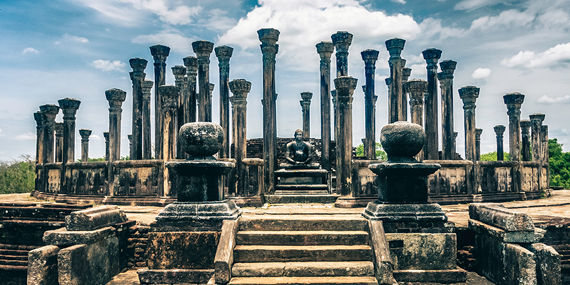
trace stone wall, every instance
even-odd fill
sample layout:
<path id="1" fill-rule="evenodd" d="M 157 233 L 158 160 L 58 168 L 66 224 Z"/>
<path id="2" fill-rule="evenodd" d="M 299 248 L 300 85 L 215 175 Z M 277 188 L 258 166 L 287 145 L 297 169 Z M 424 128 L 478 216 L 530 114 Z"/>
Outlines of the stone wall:
<path id="1" fill-rule="evenodd" d="M 126 256 L 128 259 L 127 267 L 132 269 L 137 268 L 147 267 L 147 257 L 146 253 L 148 244 L 148 233 L 151 227 L 140 225 L 136 225 L 130 228 L 131 236 L 128 240 L 128 243 L 126 252 Z"/>

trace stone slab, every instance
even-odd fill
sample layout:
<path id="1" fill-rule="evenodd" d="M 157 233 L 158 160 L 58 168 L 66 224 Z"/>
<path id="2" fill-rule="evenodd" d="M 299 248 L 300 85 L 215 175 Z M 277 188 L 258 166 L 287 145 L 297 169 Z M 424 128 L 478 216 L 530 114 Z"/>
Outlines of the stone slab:
<path id="1" fill-rule="evenodd" d="M 220 232 L 212 231 L 203 231 L 201 232 L 150 232 L 148 237 L 147 260 L 149 269 L 214 269 L 214 264 L 216 251 L 220 236 Z"/>
<path id="2" fill-rule="evenodd" d="M 504 230 L 509 232 L 520 231 L 534 232 L 534 224 L 530 215 L 505 208 L 503 205 L 495 203 L 475 203 L 469 205 L 469 210 L 470 218 Z"/>
<path id="3" fill-rule="evenodd" d="M 331 194 L 319 195 L 292 195 L 286 194 L 288 195 L 266 195 L 265 198 L 267 203 L 272 204 L 281 204 L 302 203 L 334 203 L 339 196 Z"/>
<path id="4" fill-rule="evenodd" d="M 393 273 L 395 279 L 399 282 L 421 282 L 422 285 L 426 282 L 443 283 L 454 283 L 465 282 L 467 278 L 467 271 L 463 270 L 463 269 L 459 267 L 455 269 L 437 270 L 395 270 Z"/>
<path id="5" fill-rule="evenodd" d="M 561 255 L 553 248 L 542 243 L 535 243 L 525 247 L 529 250 L 535 254 L 536 258 L 537 268 L 536 266 L 537 283 L 541 285 L 557 285 L 562 284 L 561 267 Z"/>
<path id="6" fill-rule="evenodd" d="M 394 265 L 395 270 L 433 270 L 456 269 L 456 235 L 452 233 L 386 233 L 386 240 L 389 246 L 391 258 Z"/>
<path id="7" fill-rule="evenodd" d="M 127 220 L 125 213 L 116 206 L 112 205 L 102 206 L 73 212 L 65 218 L 66 222 L 66 227 L 68 231 L 89 231 L 113 225 L 119 223 L 126 222 Z"/>
<path id="8" fill-rule="evenodd" d="M 116 230 L 112 227 L 103 228 L 91 231 L 67 231 L 66 228 L 62 228 L 55 230 L 45 232 L 43 237 L 44 243 L 52 245 L 65 246 L 81 244 L 91 244 L 114 235 Z"/>
<path id="9" fill-rule="evenodd" d="M 519 231 L 509 232 L 473 219 L 469 219 L 468 224 L 469 229 L 479 234 L 481 234 L 494 237 L 504 242 L 511 243 L 534 243 L 539 242 L 543 238 L 546 231 L 537 227 L 533 232 L 525 231 Z"/>
<path id="10" fill-rule="evenodd" d="M 377 201 L 375 201 L 368 204 L 362 215 L 369 220 L 378 220 L 399 222 L 408 221 L 440 221 L 444 222 L 447 221 L 447 217 L 439 205 L 434 203 L 403 204 L 395 203 L 384 203 Z"/>
<path id="11" fill-rule="evenodd" d="M 197 284 L 215 284 L 214 279 L 214 269 L 174 269 L 170 270 L 164 269 L 150 269 L 144 268 L 137 271 L 141 284 L 178 284 L 182 283 Z"/>
<path id="12" fill-rule="evenodd" d="M 57 255 L 60 249 L 59 247 L 53 245 L 50 245 L 31 250 L 28 254 L 27 284 L 32 285 L 58 285 Z"/>

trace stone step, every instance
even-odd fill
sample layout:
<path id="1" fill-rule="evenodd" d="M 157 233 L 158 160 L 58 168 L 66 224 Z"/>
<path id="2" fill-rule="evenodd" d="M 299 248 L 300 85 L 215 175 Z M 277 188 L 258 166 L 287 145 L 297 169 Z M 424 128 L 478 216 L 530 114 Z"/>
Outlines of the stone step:
<path id="1" fill-rule="evenodd" d="M 6 265 L 0 264 L 0 270 L 11 271 L 26 271 L 28 270 L 28 266 L 22 266 L 10 265 Z"/>
<path id="2" fill-rule="evenodd" d="M 367 231 L 367 220 L 361 216 L 343 215 L 315 215 L 311 216 L 307 215 L 265 215 L 261 216 L 241 216 L 239 223 L 239 231 L 296 231 L 310 229 L 313 231 Z"/>
<path id="3" fill-rule="evenodd" d="M 327 190 L 276 190 L 275 193 L 275 195 L 327 195 L 329 194 Z"/>
<path id="4" fill-rule="evenodd" d="M 0 265 L 5 265 L 22 266 L 27 266 L 28 264 L 28 260 L 16 260 L 0 259 Z"/>
<path id="5" fill-rule="evenodd" d="M 372 261 L 372 251 L 369 245 L 336 245 L 314 246 L 289 246 L 245 245 L 237 245 L 234 249 L 234 262 L 239 263 L 262 262 L 293 262 L 297 261 L 301 262 L 306 261 Z"/>
<path id="6" fill-rule="evenodd" d="M 23 260 L 27 261 L 28 260 L 28 256 L 26 255 L 0 255 L 0 260 Z"/>
<path id="7" fill-rule="evenodd" d="M 32 250 L 37 248 L 40 246 L 30 245 L 26 245 L 8 244 L 0 244 L 0 249 L 11 249 L 28 250 Z"/>
<path id="8" fill-rule="evenodd" d="M 235 263 L 232 268 L 232 276 L 237 277 L 307 277 L 330 276 L 374 276 L 374 266 L 372 262 L 368 261 L 351 261 L 349 262 L 298 262 L 276 263 Z"/>
<path id="9" fill-rule="evenodd" d="M 239 245 L 364 245 L 368 244 L 368 233 L 364 231 L 241 231 L 237 233 L 236 243 Z"/>
<path id="10" fill-rule="evenodd" d="M 331 194 L 327 194 L 325 195 L 265 195 L 266 202 L 272 204 L 281 204 L 302 203 L 334 203 L 339 196 Z"/>
<path id="11" fill-rule="evenodd" d="M 327 185 L 325 184 L 279 184 L 275 186 L 277 191 L 278 190 L 327 190 Z"/>
<path id="12" fill-rule="evenodd" d="M 325 277 L 237 277 L 230 280 L 230 285 L 257 285 L 264 284 L 269 285 L 274 284 L 301 285 L 320 284 L 343 285 L 378 285 L 377 281 L 375 277 L 347 277 L 327 276 Z"/>
<path id="13" fill-rule="evenodd" d="M 0 249 L 0 255 L 18 255 L 22 256 L 23 255 L 27 256 L 28 254 L 28 250 L 10 249 Z"/>

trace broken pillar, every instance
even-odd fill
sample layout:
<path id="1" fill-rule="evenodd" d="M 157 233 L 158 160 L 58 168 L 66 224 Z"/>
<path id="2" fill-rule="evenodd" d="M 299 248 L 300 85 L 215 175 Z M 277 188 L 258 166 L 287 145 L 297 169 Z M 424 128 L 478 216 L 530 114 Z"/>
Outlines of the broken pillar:
<path id="1" fill-rule="evenodd" d="M 303 139 L 309 139 L 310 137 L 310 106 L 313 93 L 309 92 L 302 92 L 301 95 L 302 99 L 300 102 L 301 108 L 302 106 L 303 122 Z"/>
<path id="2" fill-rule="evenodd" d="M 497 150 L 497 161 L 503 161 L 504 159 L 504 152 L 503 141 L 504 133 L 505 129 L 506 129 L 504 125 L 497 125 L 493 128 L 496 134 Z"/>
<path id="3" fill-rule="evenodd" d="M 219 46 L 215 48 L 215 53 L 218 59 L 220 86 L 219 88 L 220 92 L 220 124 L 224 132 L 224 142 L 222 148 L 219 153 L 220 158 L 230 158 L 230 120 L 229 83 L 230 59 L 233 53 L 233 48 L 228 46 Z"/>
<path id="4" fill-rule="evenodd" d="M 144 72 L 148 62 L 146 59 L 138 58 L 133 58 L 128 61 L 133 71 L 129 73 L 131 78 L 133 91 L 132 90 L 133 97 L 132 102 L 133 106 L 132 119 L 132 147 L 130 159 L 133 160 L 139 160 L 143 158 L 143 107 L 143 95 L 142 84 L 145 79 L 146 74 Z"/>
<path id="5" fill-rule="evenodd" d="M 427 160 L 435 160 L 439 159 L 438 144 L 438 92 L 437 87 L 438 83 L 437 76 L 437 63 L 441 56 L 442 51 L 434 48 L 423 50 L 422 54 L 427 64 L 427 78 L 428 86 L 424 101 L 425 101 L 425 122 L 424 127 L 426 134 L 426 145 L 424 149 L 425 151 L 424 155 Z"/>
<path id="6" fill-rule="evenodd" d="M 66 163 L 75 161 L 75 132 L 76 112 L 79 107 L 81 102 L 79 100 L 71 98 L 66 98 L 64 99 L 58 100 L 59 105 L 63 113 L 63 138 L 64 136 L 63 145 L 63 149 L 62 162 Z"/>
<path id="7" fill-rule="evenodd" d="M 80 128 L 79 133 L 81 137 L 81 162 L 86 163 L 84 162 L 88 162 L 89 154 L 89 137 L 92 133 L 92 130 L 86 129 L 81 129 Z"/>
<path id="8" fill-rule="evenodd" d="M 108 100 L 110 108 L 109 109 L 109 153 L 108 160 L 112 162 L 120 159 L 120 152 L 121 130 L 121 122 L 122 104 L 125 100 L 126 96 L 126 92 L 122 90 L 118 89 L 110 89 L 105 91 L 106 99 Z"/>
<path id="9" fill-rule="evenodd" d="M 365 131 L 364 150 L 364 154 L 368 159 L 372 160 L 376 159 L 375 142 L 374 117 L 375 105 L 374 99 L 375 93 L 375 65 L 380 51 L 368 49 L 361 52 L 362 59 L 365 63 L 365 76 L 366 80 L 365 95 Z"/>
<path id="10" fill-rule="evenodd" d="M 336 64 L 337 78 L 343 76 L 348 76 L 348 54 L 349 54 L 348 50 L 352 42 L 353 35 L 345 31 L 336 31 L 338 32 L 332 35 L 331 34 L 331 38 L 336 50 Z"/>
<path id="11" fill-rule="evenodd" d="M 481 152 L 480 151 L 480 147 L 481 135 L 483 131 L 483 129 L 477 128 L 475 130 L 475 139 L 476 157 L 476 161 L 480 161 L 480 156 Z"/>
<path id="12" fill-rule="evenodd" d="M 210 89 L 209 74 L 210 54 L 212 53 L 214 44 L 208 41 L 200 40 L 192 43 L 192 46 L 197 58 L 199 87 L 198 114 L 198 121 L 203 122 L 212 122 L 212 106 Z"/>
<path id="13" fill-rule="evenodd" d="M 389 62 L 390 68 L 390 73 L 389 104 L 390 107 L 389 112 L 389 124 L 398 121 L 404 121 L 408 119 L 404 117 L 404 108 L 408 107 L 403 105 L 402 76 L 402 72 L 406 62 L 407 61 L 401 58 L 401 53 L 405 44 L 405 40 L 397 38 L 386 40 L 385 44 L 390 56 Z"/>
<path id="14" fill-rule="evenodd" d="M 175 158 L 176 142 L 176 113 L 178 109 L 178 101 L 180 92 L 180 88 L 177 86 L 168 85 L 164 85 L 159 87 L 161 95 L 162 100 L 163 120 L 163 144 L 163 152 L 162 157 L 164 161 L 169 161 Z"/>
<path id="15" fill-rule="evenodd" d="M 510 157 L 510 161 L 520 161 L 520 116 L 521 112 L 520 109 L 522 104 L 524 100 L 525 95 L 515 92 L 517 93 L 510 93 L 503 96 L 504 102 L 507 106 L 509 119 L 509 141 Z"/>
<path id="16" fill-rule="evenodd" d="M 330 70 L 331 56 L 334 51 L 334 44 L 331 42 L 325 42 L 323 41 L 316 45 L 317 51 L 320 57 L 320 76 L 321 122 L 321 167 L 329 171 L 332 171 L 330 156 L 331 148 L 330 144 L 331 140 L 331 103 L 330 84 L 331 72 Z"/>
<path id="17" fill-rule="evenodd" d="M 410 106 L 411 122 L 418 125 L 423 126 L 424 99 L 424 95 L 427 90 L 427 81 L 418 79 L 414 79 L 406 82 L 403 86 L 404 91 L 410 95 L 410 100 L 409 102 Z M 417 161 L 422 161 L 424 156 L 423 155 L 423 148 L 416 157 Z"/>
<path id="18" fill-rule="evenodd" d="M 162 138 L 162 118 L 161 114 L 163 113 L 161 109 L 161 96 L 159 92 L 159 86 L 165 85 L 166 69 L 166 59 L 169 55 L 170 49 L 169 47 L 161 45 L 157 45 L 149 47 L 154 60 L 154 72 L 155 78 L 154 82 L 155 94 L 155 138 L 155 142 L 154 146 L 155 150 L 155 159 L 162 159 L 162 145 L 163 147 Z"/>
<path id="19" fill-rule="evenodd" d="M 142 159 L 151 159 L 152 155 L 152 147 L 151 124 L 150 110 L 151 108 L 151 90 L 154 84 L 154 82 L 150 80 L 145 80 L 141 83 L 142 97 L 141 103 L 142 107 L 142 155 Z"/>
<path id="20" fill-rule="evenodd" d="M 337 145 L 339 157 L 338 161 L 339 163 L 336 168 L 337 186 L 336 184 L 337 194 L 344 196 L 351 195 L 352 183 L 351 175 L 352 167 L 352 112 L 352 107 L 353 93 L 357 83 L 357 79 L 347 76 L 343 76 L 335 79 L 334 81 L 337 94 L 337 99 L 339 118 L 339 129 Z"/>
<path id="21" fill-rule="evenodd" d="M 479 96 L 480 89 L 474 86 L 466 86 L 459 89 L 459 95 L 463 102 L 464 116 L 465 144 L 465 152 L 466 160 L 476 161 L 476 124 L 475 115 L 476 101 Z"/>
<path id="22" fill-rule="evenodd" d="M 55 125 L 55 162 L 62 162 L 63 160 L 63 122 L 56 122 Z"/>
<path id="23" fill-rule="evenodd" d="M 54 142 L 55 122 L 55 118 L 59 112 L 59 107 L 55 105 L 51 104 L 41 105 L 40 108 L 41 113 L 44 115 L 45 120 L 43 125 L 44 127 L 44 132 L 43 144 L 44 148 L 43 157 L 43 163 L 54 163 Z"/>
<path id="24" fill-rule="evenodd" d="M 237 189 L 236 193 L 244 193 L 248 184 L 247 181 L 247 172 L 243 161 L 247 156 L 247 96 L 251 88 L 251 83 L 243 79 L 236 79 L 229 82 L 229 88 L 233 94 L 232 98 L 232 108 L 235 115 L 232 122 L 234 126 L 233 130 L 235 131 L 234 135 L 235 139 L 234 144 L 234 156 L 236 163 Z"/>
<path id="25" fill-rule="evenodd" d="M 521 120 L 520 123 L 522 142 L 521 153 L 522 161 L 530 161 L 530 134 L 529 130 L 532 124 L 530 120 Z"/>
<path id="26" fill-rule="evenodd" d="M 438 79 L 440 83 L 441 92 L 442 118 L 442 159 L 447 160 L 453 160 L 455 156 L 454 141 L 453 135 L 454 129 L 453 104 L 453 81 L 454 75 L 453 75 L 457 62 L 450 60 L 445 60 L 440 63 L 440 67 L 443 72 L 438 73 Z"/>

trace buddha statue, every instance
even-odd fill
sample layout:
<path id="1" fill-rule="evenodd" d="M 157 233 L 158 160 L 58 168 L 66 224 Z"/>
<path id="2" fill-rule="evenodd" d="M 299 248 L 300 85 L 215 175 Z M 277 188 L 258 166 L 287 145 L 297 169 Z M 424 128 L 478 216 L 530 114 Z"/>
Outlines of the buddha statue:
<path id="1" fill-rule="evenodd" d="M 295 132 L 295 140 L 287 144 L 285 155 L 285 159 L 288 161 L 280 166 L 284 168 L 319 168 L 318 164 L 310 163 L 312 158 L 312 146 L 308 143 L 302 140 L 303 135 L 303 131 L 298 128 Z"/>

